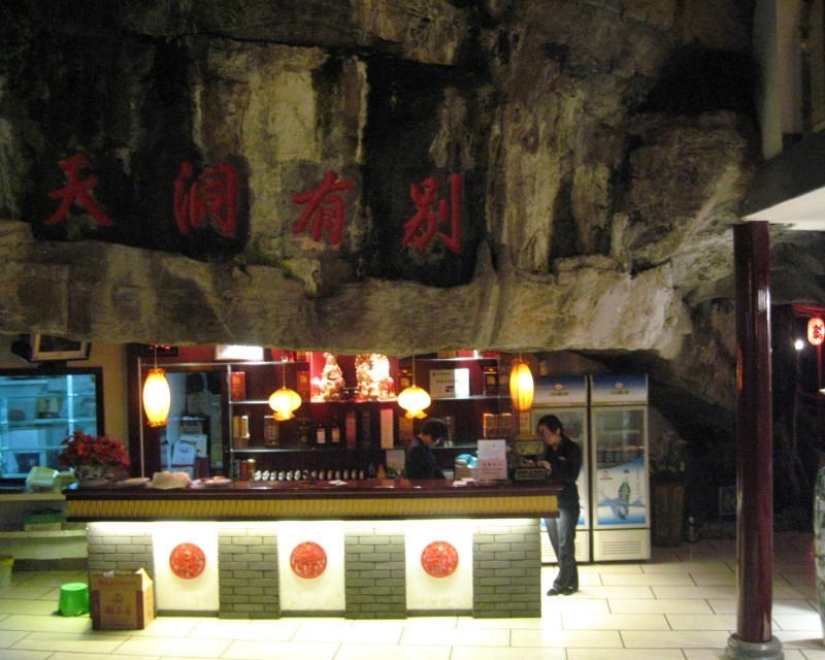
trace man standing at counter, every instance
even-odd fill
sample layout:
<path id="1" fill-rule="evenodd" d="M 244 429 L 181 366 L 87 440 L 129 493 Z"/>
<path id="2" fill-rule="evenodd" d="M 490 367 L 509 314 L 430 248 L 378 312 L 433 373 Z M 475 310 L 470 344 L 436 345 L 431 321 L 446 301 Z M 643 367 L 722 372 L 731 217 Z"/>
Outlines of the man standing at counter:
<path id="1" fill-rule="evenodd" d="M 445 476 L 439 466 L 431 447 L 448 436 L 448 428 L 445 422 L 439 419 L 433 418 L 424 421 L 417 436 L 410 444 L 407 449 L 405 461 L 405 476 L 410 479 L 444 479 Z"/>
<path id="2" fill-rule="evenodd" d="M 545 415 L 539 419 L 537 426 L 538 434 L 544 439 L 545 449 L 543 457 L 538 463 L 547 470 L 550 483 L 562 485 L 563 489 L 558 496 L 559 518 L 545 518 L 549 537 L 558 561 L 559 571 L 547 596 L 570 595 L 578 590 L 578 573 L 575 555 L 575 536 L 580 510 L 579 495 L 576 481 L 582 466 L 582 455 L 581 448 L 563 433 L 563 425 L 556 415 Z"/>

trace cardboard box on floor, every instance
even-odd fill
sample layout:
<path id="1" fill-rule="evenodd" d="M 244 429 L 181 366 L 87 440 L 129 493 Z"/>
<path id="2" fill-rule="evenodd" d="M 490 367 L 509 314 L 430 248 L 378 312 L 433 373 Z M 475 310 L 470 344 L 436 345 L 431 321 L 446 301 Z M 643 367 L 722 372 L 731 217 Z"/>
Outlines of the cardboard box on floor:
<path id="1" fill-rule="evenodd" d="M 123 630 L 144 628 L 154 619 L 154 593 L 152 580 L 142 568 L 134 572 L 110 572 L 92 573 L 90 577 L 90 605 L 93 629 Z"/>

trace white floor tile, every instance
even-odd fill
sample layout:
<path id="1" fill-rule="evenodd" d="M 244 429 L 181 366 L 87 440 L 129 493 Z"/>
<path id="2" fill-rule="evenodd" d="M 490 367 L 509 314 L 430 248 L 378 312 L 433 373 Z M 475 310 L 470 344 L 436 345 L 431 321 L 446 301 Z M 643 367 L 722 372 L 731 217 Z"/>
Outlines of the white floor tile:
<path id="1" fill-rule="evenodd" d="M 602 574 L 602 584 L 605 586 L 631 586 L 636 587 L 643 586 L 695 586 L 696 584 L 691 575 L 687 574 L 672 572 L 667 573 L 637 574 L 616 574 L 614 573 Z"/>
<path id="2" fill-rule="evenodd" d="M 487 646 L 498 647 L 509 647 L 511 631 L 507 629 L 479 629 L 475 630 L 457 629 L 433 629 L 422 635 L 422 630 L 408 629 L 403 633 L 400 644 L 405 645 L 420 645 L 425 646 L 440 645 L 460 647 L 464 646 L 481 647 Z M 525 632 L 520 630 L 514 632 Z"/>
<path id="3" fill-rule="evenodd" d="M 570 657 L 563 648 L 548 648 L 544 647 L 532 648 L 519 647 L 521 648 L 455 648 L 449 660 L 565 660 Z"/>
<path id="4" fill-rule="evenodd" d="M 286 617 L 270 620 L 224 619 L 208 616 L 158 617 L 143 631 L 91 631 L 89 616 L 61 618 L 57 611 L 60 584 L 86 580 L 85 572 L 13 572 L 12 585 L 0 587 L 0 659 L 7 660 L 176 660 L 192 659 L 253 660 L 285 657 L 296 660 L 472 660 L 721 660 L 736 622 L 738 596 L 734 540 L 705 540 L 672 548 L 654 548 L 651 561 L 580 565 L 580 592 L 568 597 L 542 597 L 542 617 L 517 619 L 476 619 L 469 616 L 418 616 L 400 620 L 348 620 L 341 617 Z M 781 641 L 786 660 L 825 660 L 825 651 L 815 589 L 811 534 L 795 533 L 776 539 L 777 555 L 773 573 L 772 633 Z M 555 565 L 542 568 L 542 583 L 546 592 L 556 572 Z"/>
<path id="5" fill-rule="evenodd" d="M 621 635 L 625 647 L 641 649 L 646 648 L 713 648 L 722 649 L 726 648 L 730 631 L 622 631 Z"/>
<path id="6" fill-rule="evenodd" d="M 648 650 L 634 649 L 569 649 L 567 653 L 567 660 L 685 660 L 681 650 L 677 649 L 652 649 Z"/>
<path id="7" fill-rule="evenodd" d="M 50 650 L 77 653 L 85 655 L 119 653 L 121 647 L 129 638 L 124 635 L 119 635 L 80 633 L 41 632 L 27 634 L 12 646 L 17 650 Z"/>
<path id="8" fill-rule="evenodd" d="M 623 647 L 622 641 L 618 631 L 553 631 L 549 630 L 537 631 L 520 630 L 512 632 L 511 641 L 511 647 L 536 647 L 577 648 L 605 648 L 618 649 Z"/>
<path id="9" fill-rule="evenodd" d="M 223 653 L 233 642 L 228 640 L 155 637 L 131 636 L 116 649 L 119 654 L 165 657 L 205 658 L 209 659 L 225 657 Z"/>
<path id="10" fill-rule="evenodd" d="M 564 630 L 666 630 L 670 629 L 667 618 L 662 614 L 596 614 L 587 615 L 582 613 L 575 615 L 562 615 L 562 625 Z"/>
<path id="11" fill-rule="evenodd" d="M 274 658 L 289 658 L 289 660 L 333 660 L 339 648 L 339 644 L 331 643 L 289 643 L 258 641 L 238 640 L 233 642 L 218 655 L 212 657 L 218 657 L 224 660 L 270 660 Z"/>
<path id="12" fill-rule="evenodd" d="M 380 644 L 385 645 L 398 645 L 404 631 L 403 624 L 399 623 L 395 626 L 376 626 L 366 631 L 362 628 L 357 628 L 350 626 L 333 626 L 327 627 L 316 625 L 301 625 L 290 640 L 292 642 L 304 643 L 316 642 L 341 644 L 342 643 L 354 643 L 364 645 Z M 450 630 L 451 634 L 456 631 Z"/>
<path id="13" fill-rule="evenodd" d="M 609 600 L 610 609 L 612 613 L 640 614 L 667 613 L 682 614 L 710 614 L 714 613 L 707 601 L 703 599 L 625 599 L 618 598 Z"/>
<path id="14" fill-rule="evenodd" d="M 696 615 L 674 614 L 668 614 L 667 619 L 672 630 L 699 631 L 732 630 L 736 630 L 736 616 L 732 614 L 700 614 Z"/>

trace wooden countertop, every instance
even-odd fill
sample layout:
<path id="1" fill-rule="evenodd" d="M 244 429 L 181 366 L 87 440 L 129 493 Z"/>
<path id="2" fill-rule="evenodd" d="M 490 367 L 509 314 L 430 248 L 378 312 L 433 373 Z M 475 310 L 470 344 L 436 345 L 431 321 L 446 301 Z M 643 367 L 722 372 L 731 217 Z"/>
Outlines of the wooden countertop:
<path id="1" fill-rule="evenodd" d="M 557 515 L 557 495 L 562 487 L 545 484 L 516 484 L 504 483 L 456 485 L 451 481 L 421 481 L 377 479 L 342 483 L 319 481 L 268 482 L 237 482 L 215 487 L 205 487 L 195 483 L 187 488 L 165 490 L 146 487 L 65 490 L 69 521 L 224 520 L 289 520 L 447 518 L 457 517 L 486 518 L 552 517 Z"/>

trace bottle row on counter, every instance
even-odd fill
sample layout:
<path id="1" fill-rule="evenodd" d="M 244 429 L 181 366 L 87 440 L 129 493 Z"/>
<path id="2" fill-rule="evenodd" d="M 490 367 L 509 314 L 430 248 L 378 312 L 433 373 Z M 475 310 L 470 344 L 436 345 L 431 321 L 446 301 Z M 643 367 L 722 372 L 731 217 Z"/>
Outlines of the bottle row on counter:
<path id="1" fill-rule="evenodd" d="M 393 478 L 398 476 L 393 468 L 386 468 L 380 464 L 376 467 L 372 462 L 365 468 L 341 469 L 326 469 L 262 470 L 258 469 L 255 459 L 235 461 L 233 477 L 241 481 L 268 481 L 277 482 L 282 481 L 321 480 L 360 480 L 376 478 Z"/>

